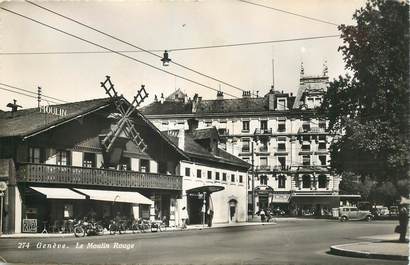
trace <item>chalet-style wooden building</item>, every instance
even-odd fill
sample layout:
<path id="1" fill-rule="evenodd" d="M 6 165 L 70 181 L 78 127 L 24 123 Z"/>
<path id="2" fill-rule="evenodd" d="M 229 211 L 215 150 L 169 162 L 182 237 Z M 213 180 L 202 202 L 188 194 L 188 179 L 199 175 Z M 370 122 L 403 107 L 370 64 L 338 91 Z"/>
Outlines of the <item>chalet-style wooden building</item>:
<path id="1" fill-rule="evenodd" d="M 194 159 L 195 152 L 189 153 L 189 148 L 174 139 L 171 134 L 161 132 L 139 112 L 135 111 L 130 118 L 136 129 L 148 147 L 142 152 L 124 133 L 120 134 L 109 151 L 100 143 L 117 121 L 119 115 L 114 103 L 109 99 L 96 99 L 40 108 L 23 109 L 16 111 L 0 112 L 0 181 L 7 183 L 7 189 L 4 193 L 3 231 L 7 233 L 34 232 L 41 232 L 45 229 L 49 232 L 60 223 L 68 219 L 91 216 L 98 220 L 110 219 L 119 214 L 128 218 L 167 219 L 170 225 L 178 224 L 179 212 L 182 204 L 187 204 L 183 197 L 183 173 L 187 173 L 186 164 L 206 166 L 214 171 L 215 165 L 219 168 L 231 167 L 236 173 L 234 180 L 241 189 L 224 189 L 225 210 L 228 217 L 229 205 L 229 195 L 236 203 L 240 202 L 246 208 L 246 184 L 239 184 L 239 175 L 243 175 L 243 183 L 247 176 L 248 164 L 229 155 L 220 158 L 205 147 L 201 147 L 202 159 Z M 208 181 L 198 182 L 194 187 L 217 185 Z M 227 218 L 218 217 L 220 222 L 228 222 Z M 191 205 L 190 214 L 198 210 Z M 189 194 L 198 194 L 196 190 L 190 190 Z M 224 181 L 228 185 L 235 185 Z"/>

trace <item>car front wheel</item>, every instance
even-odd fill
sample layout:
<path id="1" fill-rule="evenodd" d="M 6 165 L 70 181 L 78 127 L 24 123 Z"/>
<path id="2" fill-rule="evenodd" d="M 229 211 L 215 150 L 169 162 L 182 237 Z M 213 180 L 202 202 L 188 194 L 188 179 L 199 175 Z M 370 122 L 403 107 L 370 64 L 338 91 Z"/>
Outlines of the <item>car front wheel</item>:
<path id="1" fill-rule="evenodd" d="M 346 222 L 348 220 L 346 216 L 342 216 L 340 220 L 342 222 Z"/>

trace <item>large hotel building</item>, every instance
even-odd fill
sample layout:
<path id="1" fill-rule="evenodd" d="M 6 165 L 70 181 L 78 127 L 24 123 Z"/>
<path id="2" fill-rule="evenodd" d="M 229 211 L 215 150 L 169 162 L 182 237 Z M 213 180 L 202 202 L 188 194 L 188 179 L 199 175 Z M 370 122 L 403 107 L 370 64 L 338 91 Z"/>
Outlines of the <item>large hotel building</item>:
<path id="1" fill-rule="evenodd" d="M 248 181 L 248 212 L 252 213 L 269 207 L 282 213 L 290 215 L 331 215 L 331 209 L 339 206 L 340 197 L 339 188 L 340 177 L 329 171 L 329 147 L 332 137 L 327 130 L 327 122 L 317 118 L 315 108 L 321 104 L 329 79 L 326 72 L 319 76 L 305 76 L 302 70 L 297 95 L 272 89 L 264 96 L 257 97 L 251 95 L 250 91 L 243 92 L 242 98 L 232 99 L 224 98 L 223 92 L 218 92 L 216 99 L 204 100 L 197 94 L 191 99 L 179 89 L 167 97 L 162 95 L 151 104 L 141 109 L 142 113 L 158 128 L 163 131 L 182 128 L 187 130 L 192 127 L 199 129 L 215 127 L 219 134 L 220 140 L 219 147 L 253 165 Z"/>

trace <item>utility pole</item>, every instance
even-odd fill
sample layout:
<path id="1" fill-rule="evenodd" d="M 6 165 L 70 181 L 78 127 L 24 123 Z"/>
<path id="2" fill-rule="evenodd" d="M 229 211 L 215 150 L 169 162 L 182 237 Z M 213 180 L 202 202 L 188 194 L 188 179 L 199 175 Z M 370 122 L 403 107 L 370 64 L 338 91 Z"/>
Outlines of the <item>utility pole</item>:
<path id="1" fill-rule="evenodd" d="M 40 108 L 41 102 L 41 88 L 42 87 L 38 86 L 37 94 L 38 108 Z"/>
<path id="2" fill-rule="evenodd" d="M 203 199 L 202 214 L 202 219 L 203 229 L 205 226 L 205 221 L 206 205 L 206 192 L 203 192 Z"/>
<path id="3" fill-rule="evenodd" d="M 274 79 L 274 60 L 272 57 L 272 88 L 274 89 L 275 82 Z"/>
<path id="4" fill-rule="evenodd" d="M 252 219 L 254 218 L 255 208 L 255 192 L 254 190 L 255 186 L 254 179 L 255 175 L 254 162 L 254 144 L 253 140 L 251 144 L 252 154 L 252 161 L 251 159 L 252 165 Z"/>

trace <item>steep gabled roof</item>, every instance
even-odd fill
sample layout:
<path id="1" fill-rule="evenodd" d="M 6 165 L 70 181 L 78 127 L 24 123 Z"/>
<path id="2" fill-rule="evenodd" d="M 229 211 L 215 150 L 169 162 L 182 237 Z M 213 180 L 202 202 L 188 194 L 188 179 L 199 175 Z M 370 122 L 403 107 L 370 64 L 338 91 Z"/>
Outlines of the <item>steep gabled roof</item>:
<path id="1" fill-rule="evenodd" d="M 109 98 L 104 98 L 100 99 L 96 99 L 83 101 L 64 104 L 54 105 L 53 106 L 67 111 L 67 115 L 63 117 L 51 114 L 41 113 L 38 108 L 21 109 L 13 113 L 10 111 L 0 113 L 0 137 L 11 137 L 16 136 L 23 137 L 43 130 L 71 120 L 81 115 L 84 115 L 109 106 L 111 104 Z"/>
<path id="2" fill-rule="evenodd" d="M 183 151 L 186 155 L 192 159 L 200 159 L 221 164 L 227 164 L 233 166 L 240 167 L 245 169 L 249 169 L 251 165 L 231 154 L 221 149 L 218 148 L 219 157 L 213 154 L 204 148 L 193 139 L 191 135 L 187 132 L 185 132 L 184 147 Z M 178 145 L 179 139 L 175 134 L 173 130 L 171 134 L 166 131 L 164 131 L 168 138 L 176 145 Z"/>
<path id="3" fill-rule="evenodd" d="M 175 114 L 188 114 L 192 113 L 192 102 L 184 103 L 185 102 L 171 101 L 164 101 L 163 103 L 159 102 L 154 102 L 140 109 L 140 110 L 144 115 L 148 115 Z"/>
<path id="4" fill-rule="evenodd" d="M 214 127 L 209 127 L 211 128 L 197 129 L 189 132 L 190 137 L 191 137 L 195 140 L 209 139 L 210 138 L 215 135 L 217 139 L 219 139 L 219 135 L 217 129 Z"/>
<path id="5" fill-rule="evenodd" d="M 67 115 L 63 117 L 51 114 L 41 113 L 38 108 L 22 109 L 13 113 L 9 112 L 4 112 L 0 113 L 0 138 L 9 137 L 29 137 L 43 132 L 65 123 L 81 117 L 109 107 L 113 107 L 113 101 L 109 98 L 103 98 L 56 105 L 51 106 L 66 110 Z M 133 115 L 134 121 L 145 124 L 146 126 L 140 126 L 139 132 L 142 138 L 158 136 L 161 142 L 165 142 L 168 146 L 182 157 L 187 159 L 187 156 L 171 141 L 162 133 L 142 114 L 137 110 Z M 124 102 L 130 103 L 123 98 Z"/>
<path id="6" fill-rule="evenodd" d="M 244 112 L 253 112 L 268 111 L 268 105 L 267 98 L 263 97 L 257 98 L 245 98 L 233 99 L 211 100 L 203 100 L 199 102 L 195 113 L 221 113 Z"/>

